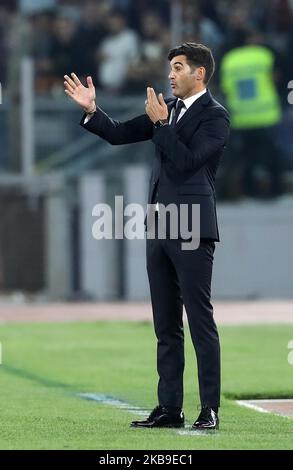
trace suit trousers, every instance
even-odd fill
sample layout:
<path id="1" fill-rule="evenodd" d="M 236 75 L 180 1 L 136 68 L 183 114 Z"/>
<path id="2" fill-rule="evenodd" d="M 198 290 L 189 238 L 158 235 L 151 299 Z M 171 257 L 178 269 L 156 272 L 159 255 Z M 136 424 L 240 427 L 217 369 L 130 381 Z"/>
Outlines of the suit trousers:
<path id="1" fill-rule="evenodd" d="M 183 408 L 183 376 L 185 360 L 184 355 L 183 305 L 184 303 L 193 345 L 195 350 L 197 362 L 200 399 L 202 406 L 218 407 L 220 403 L 220 348 L 218 332 L 213 316 L 213 308 L 210 301 L 211 291 L 211 283 L 215 242 L 207 240 L 201 240 L 199 247 L 195 250 L 182 250 L 181 239 L 162 239 L 156 238 L 147 240 L 147 269 L 150 287 L 155 332 L 157 339 L 157 369 L 159 377 L 158 388 L 158 401 L 160 405 L 165 406 Z"/>

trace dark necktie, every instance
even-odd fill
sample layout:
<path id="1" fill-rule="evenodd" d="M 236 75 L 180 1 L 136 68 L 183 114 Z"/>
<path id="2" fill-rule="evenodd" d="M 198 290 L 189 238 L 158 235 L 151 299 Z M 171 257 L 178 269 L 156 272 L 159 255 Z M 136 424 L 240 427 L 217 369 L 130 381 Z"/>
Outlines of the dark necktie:
<path id="1" fill-rule="evenodd" d="M 184 102 L 182 100 L 178 100 L 175 110 L 173 113 L 173 115 L 171 123 L 171 127 L 175 127 L 176 123 L 181 111 L 185 106 Z"/>

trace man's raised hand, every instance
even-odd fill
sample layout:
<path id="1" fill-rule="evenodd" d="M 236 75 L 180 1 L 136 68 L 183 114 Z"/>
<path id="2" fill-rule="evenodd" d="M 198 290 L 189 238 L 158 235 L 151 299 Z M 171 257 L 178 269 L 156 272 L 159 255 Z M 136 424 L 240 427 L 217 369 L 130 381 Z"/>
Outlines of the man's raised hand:
<path id="1" fill-rule="evenodd" d="M 87 83 L 88 87 L 84 86 L 79 79 L 76 74 L 72 73 L 70 77 L 67 75 L 64 76 L 65 82 L 64 80 L 65 93 L 84 109 L 86 113 L 94 112 L 96 110 L 96 106 L 95 102 L 96 96 L 95 89 L 91 76 L 87 77 Z"/>
<path id="2" fill-rule="evenodd" d="M 163 120 L 168 118 L 168 108 L 166 104 L 165 103 L 162 93 L 160 93 L 158 99 L 155 92 L 153 88 L 149 87 L 147 87 L 147 99 L 145 103 L 145 108 L 146 112 L 151 120 L 155 123 L 159 120 Z"/>

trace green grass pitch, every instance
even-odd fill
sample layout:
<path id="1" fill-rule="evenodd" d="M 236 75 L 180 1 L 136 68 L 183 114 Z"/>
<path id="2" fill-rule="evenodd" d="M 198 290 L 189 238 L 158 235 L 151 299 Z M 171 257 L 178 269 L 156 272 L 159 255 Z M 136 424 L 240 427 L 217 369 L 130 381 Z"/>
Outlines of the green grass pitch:
<path id="1" fill-rule="evenodd" d="M 293 366 L 288 363 L 288 342 L 293 339 L 292 326 L 249 326 L 220 328 L 222 352 L 222 405 L 220 411 L 220 431 L 209 435 L 180 435 L 173 429 L 159 429 L 147 430 L 130 428 L 129 424 L 136 416 L 119 408 L 81 399 L 77 394 L 87 392 L 108 394 L 137 406 L 150 409 L 157 404 L 156 345 L 152 324 L 146 323 L 121 322 L 97 322 L 93 323 L 41 324 L 11 324 L 1 325 L 1 340 L 3 355 L 3 362 L 0 368 L 1 400 L 1 413 L 0 449 L 157 449 L 161 450 L 220 449 L 293 449 L 293 419 L 266 414 L 240 407 L 235 402 L 235 398 L 270 397 L 293 397 Z M 188 329 L 186 327 L 186 363 L 184 384 L 185 392 L 184 409 L 187 421 L 191 424 L 198 414 L 197 378 L 194 353 L 191 344 Z"/>

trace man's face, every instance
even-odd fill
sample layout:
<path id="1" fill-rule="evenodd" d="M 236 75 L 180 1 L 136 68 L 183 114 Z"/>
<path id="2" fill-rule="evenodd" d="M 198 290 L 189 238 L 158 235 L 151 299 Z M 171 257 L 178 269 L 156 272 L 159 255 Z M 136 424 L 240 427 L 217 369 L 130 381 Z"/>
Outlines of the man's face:
<path id="1" fill-rule="evenodd" d="M 178 55 L 171 60 L 170 63 L 171 70 L 168 77 L 169 78 L 173 94 L 175 96 L 178 98 L 185 99 L 200 91 L 203 84 L 202 79 L 204 78 L 205 70 L 203 67 L 192 67 L 187 63 L 185 55 Z"/>

